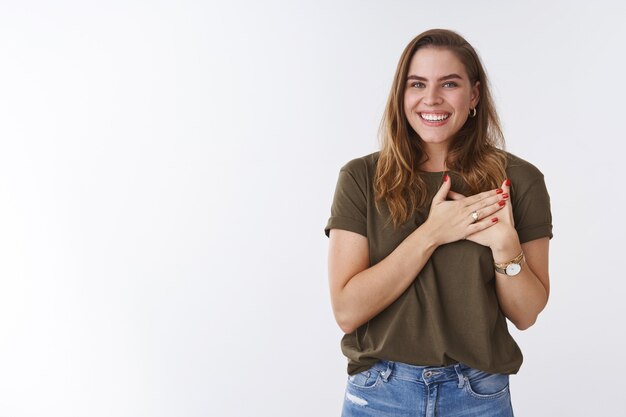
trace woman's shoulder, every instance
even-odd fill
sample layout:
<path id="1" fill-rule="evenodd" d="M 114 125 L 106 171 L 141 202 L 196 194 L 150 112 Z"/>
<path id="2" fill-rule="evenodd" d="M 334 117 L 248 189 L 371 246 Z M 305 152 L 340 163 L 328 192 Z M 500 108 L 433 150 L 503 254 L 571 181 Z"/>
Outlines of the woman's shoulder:
<path id="1" fill-rule="evenodd" d="M 505 152 L 507 157 L 507 164 L 506 168 L 507 176 L 513 181 L 530 183 L 543 178 L 543 174 L 535 165 L 520 157 L 509 152 Z"/>
<path id="2" fill-rule="evenodd" d="M 376 152 L 355 158 L 350 160 L 342 166 L 341 170 L 346 171 L 356 176 L 364 176 L 368 177 L 374 172 L 379 157 L 380 151 L 376 151 Z"/>

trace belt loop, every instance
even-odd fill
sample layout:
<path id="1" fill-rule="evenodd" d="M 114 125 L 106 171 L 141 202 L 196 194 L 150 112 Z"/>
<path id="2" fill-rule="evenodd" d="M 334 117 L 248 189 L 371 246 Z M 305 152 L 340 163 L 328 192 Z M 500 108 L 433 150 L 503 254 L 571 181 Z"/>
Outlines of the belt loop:
<path id="1" fill-rule="evenodd" d="M 461 364 L 459 363 L 454 366 L 454 368 L 455 370 L 459 379 L 458 388 L 463 388 L 465 382 L 465 378 L 460 368 L 461 366 Z"/>
<path id="2" fill-rule="evenodd" d="M 389 377 L 391 376 L 393 364 L 391 361 L 387 361 L 386 366 L 387 364 L 387 369 L 386 369 L 381 373 L 381 377 L 382 377 L 384 382 L 388 382 Z"/>

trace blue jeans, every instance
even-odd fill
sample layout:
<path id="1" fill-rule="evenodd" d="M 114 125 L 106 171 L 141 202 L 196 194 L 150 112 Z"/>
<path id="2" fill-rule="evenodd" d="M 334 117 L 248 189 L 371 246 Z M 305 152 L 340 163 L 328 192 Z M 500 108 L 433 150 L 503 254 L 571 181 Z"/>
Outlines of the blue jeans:
<path id="1" fill-rule="evenodd" d="M 348 378 L 342 413 L 342 417 L 381 416 L 448 417 L 513 417 L 509 388 L 509 375 L 487 373 L 459 363 L 445 367 L 415 366 L 398 362 L 380 361 L 369 369 Z"/>

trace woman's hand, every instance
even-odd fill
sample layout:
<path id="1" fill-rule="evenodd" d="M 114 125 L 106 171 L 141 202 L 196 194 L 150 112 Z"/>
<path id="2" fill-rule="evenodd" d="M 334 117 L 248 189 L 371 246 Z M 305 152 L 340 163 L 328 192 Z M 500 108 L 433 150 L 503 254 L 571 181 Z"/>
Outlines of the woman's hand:
<path id="1" fill-rule="evenodd" d="M 488 229 L 482 229 L 474 233 L 467 236 L 466 239 L 490 248 L 495 249 L 504 246 L 516 236 L 516 232 L 514 228 L 514 221 L 512 207 L 510 200 L 510 182 L 508 179 L 503 182 L 501 189 L 504 191 L 501 193 L 502 201 L 506 203 L 497 214 L 498 222 Z M 466 198 L 462 195 L 454 192 L 449 192 L 448 197 L 457 201 L 461 201 Z"/>
<path id="2" fill-rule="evenodd" d="M 451 191 L 451 178 L 446 174 L 443 184 L 433 199 L 428 218 L 424 225 L 434 239 L 436 246 L 460 240 L 470 236 L 478 240 L 486 240 L 479 234 L 498 224 L 498 219 L 494 214 L 501 211 L 506 204 L 503 189 L 495 189 L 467 197 Z M 476 219 L 472 216 L 476 212 Z M 453 200 L 447 200 L 448 196 Z"/>

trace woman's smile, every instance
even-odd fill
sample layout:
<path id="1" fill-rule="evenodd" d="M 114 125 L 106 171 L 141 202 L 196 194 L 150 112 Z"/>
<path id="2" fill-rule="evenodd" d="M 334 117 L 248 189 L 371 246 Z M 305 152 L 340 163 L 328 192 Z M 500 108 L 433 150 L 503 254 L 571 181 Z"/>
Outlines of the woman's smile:
<path id="1" fill-rule="evenodd" d="M 419 115 L 425 125 L 435 127 L 441 126 L 447 123 L 451 114 L 452 113 L 446 112 L 420 112 Z"/>

